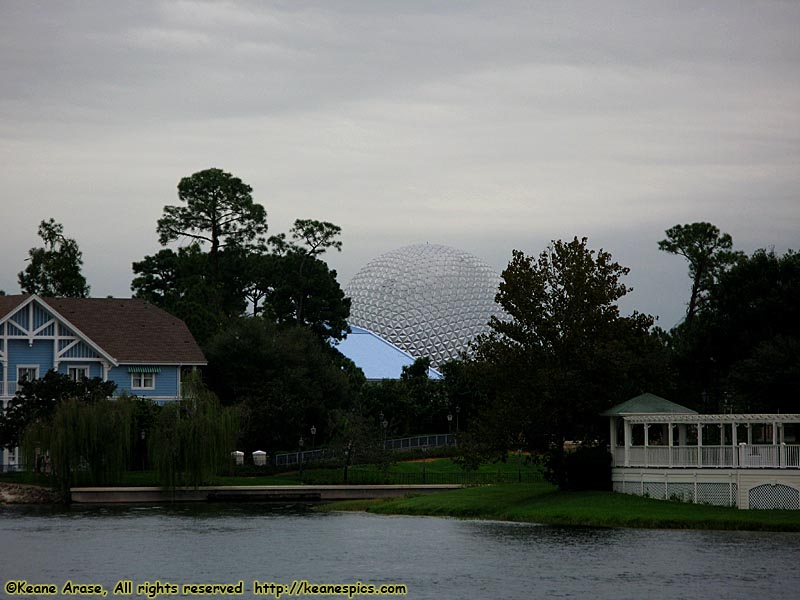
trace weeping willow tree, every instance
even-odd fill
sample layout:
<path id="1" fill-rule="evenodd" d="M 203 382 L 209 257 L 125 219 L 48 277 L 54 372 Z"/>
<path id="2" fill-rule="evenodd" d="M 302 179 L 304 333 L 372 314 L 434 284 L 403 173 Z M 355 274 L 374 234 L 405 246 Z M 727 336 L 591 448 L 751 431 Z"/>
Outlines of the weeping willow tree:
<path id="1" fill-rule="evenodd" d="M 179 486 L 198 486 L 212 483 L 227 464 L 234 449 L 239 427 L 239 412 L 233 407 L 223 408 L 216 396 L 205 387 L 198 376 L 194 374 L 183 383 L 181 401 L 164 406 L 158 416 L 150 438 L 149 449 L 152 462 L 156 470 L 159 481 L 164 488 L 173 489 Z"/>
<path id="2" fill-rule="evenodd" d="M 24 430 L 21 447 L 25 464 L 37 470 L 42 470 L 42 462 L 47 461 L 56 486 L 68 500 L 70 486 L 78 483 L 96 485 L 117 483 L 128 465 L 131 453 L 135 404 L 133 399 L 124 396 L 114 400 L 102 399 L 90 402 L 76 398 L 68 399 L 60 404 L 50 419 L 33 423 Z"/>

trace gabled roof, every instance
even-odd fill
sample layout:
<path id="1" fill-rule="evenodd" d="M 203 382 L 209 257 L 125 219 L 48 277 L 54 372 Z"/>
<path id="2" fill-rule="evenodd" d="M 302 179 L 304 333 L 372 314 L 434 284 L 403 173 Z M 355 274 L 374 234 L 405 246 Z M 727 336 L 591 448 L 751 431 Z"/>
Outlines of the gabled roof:
<path id="1" fill-rule="evenodd" d="M 364 373 L 367 380 L 400 379 L 403 367 L 414 363 L 414 357 L 371 331 L 359 327 L 351 326 L 346 338 L 338 343 L 336 347 L 342 354 L 354 362 Z M 428 374 L 431 379 L 441 379 L 443 375 L 431 367 Z"/>
<path id="2" fill-rule="evenodd" d="M 4 319 L 7 316 L 16 308 L 27 300 L 32 295 L 28 294 L 21 294 L 19 295 L 0 295 L 0 320 Z"/>
<path id="3" fill-rule="evenodd" d="M 50 308 L 66 321 L 66 325 L 74 328 L 119 363 L 161 363 L 206 364 L 206 359 L 184 322 L 163 310 L 141 299 L 92 298 L 39 298 L 45 309 Z M 5 317 L 28 299 L 30 295 L 0 296 L 0 318 Z"/>
<path id="4" fill-rule="evenodd" d="M 617 405 L 602 413 L 601 416 L 619 416 L 637 414 L 699 414 L 695 411 L 658 396 L 650 393 L 644 393 Z"/>

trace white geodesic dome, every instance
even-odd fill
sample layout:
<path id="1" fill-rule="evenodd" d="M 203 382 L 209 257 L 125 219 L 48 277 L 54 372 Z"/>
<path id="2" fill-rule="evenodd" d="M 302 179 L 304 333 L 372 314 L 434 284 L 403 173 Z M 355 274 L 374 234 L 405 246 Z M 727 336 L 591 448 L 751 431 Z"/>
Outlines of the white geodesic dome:
<path id="1" fill-rule="evenodd" d="M 477 334 L 488 331 L 487 323 L 492 315 L 500 316 L 503 312 L 494 300 L 500 280 L 499 276 L 489 265 L 470 253 L 451 247 L 432 244 L 420 244 L 400 248 L 386 253 L 371 261 L 356 274 L 346 288 L 346 294 L 352 299 L 350 324 L 371 330 L 415 357 L 430 357 L 433 365 L 437 366 L 457 357 Z"/>

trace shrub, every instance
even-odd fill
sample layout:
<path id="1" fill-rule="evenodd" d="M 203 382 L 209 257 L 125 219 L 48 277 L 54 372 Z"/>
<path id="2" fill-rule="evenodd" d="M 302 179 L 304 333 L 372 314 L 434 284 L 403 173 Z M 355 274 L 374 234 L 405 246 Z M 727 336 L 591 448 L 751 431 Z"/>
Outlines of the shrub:
<path id="1" fill-rule="evenodd" d="M 548 481 L 557 485 L 563 490 L 612 490 L 611 472 L 612 456 L 603 446 L 582 446 L 573 451 L 566 452 L 555 449 L 548 453 L 545 463 L 545 476 Z"/>

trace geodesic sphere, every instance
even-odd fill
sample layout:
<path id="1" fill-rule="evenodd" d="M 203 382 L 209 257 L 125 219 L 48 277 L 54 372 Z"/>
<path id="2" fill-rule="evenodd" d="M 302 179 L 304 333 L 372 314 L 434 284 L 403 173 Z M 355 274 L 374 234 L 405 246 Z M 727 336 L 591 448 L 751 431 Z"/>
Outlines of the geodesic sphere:
<path id="1" fill-rule="evenodd" d="M 372 260 L 355 275 L 346 288 L 346 293 L 352 300 L 349 323 L 371 330 L 415 357 L 430 357 L 433 365 L 437 366 L 457 357 L 477 334 L 488 331 L 487 323 L 492 315 L 500 316 L 503 312 L 494 300 L 500 280 L 499 276 L 489 265 L 470 253 L 447 246 L 431 244 L 421 244 L 403 247 L 386 253 Z"/>

